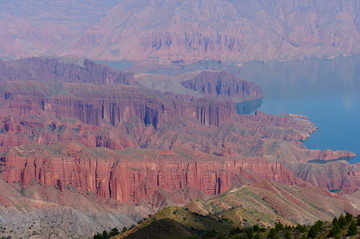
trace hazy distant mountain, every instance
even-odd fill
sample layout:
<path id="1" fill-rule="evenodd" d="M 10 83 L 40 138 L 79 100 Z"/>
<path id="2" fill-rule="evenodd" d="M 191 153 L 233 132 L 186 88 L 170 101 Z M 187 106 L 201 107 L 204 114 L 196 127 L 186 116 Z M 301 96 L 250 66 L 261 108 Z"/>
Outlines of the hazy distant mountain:
<path id="1" fill-rule="evenodd" d="M 62 2 L 41 0 L 25 1 L 0 1 L 2 8 L 0 12 L 0 35 L 0 56 L 59 55 L 73 55 L 97 59 L 120 60 L 124 59 L 137 60 L 150 60 L 156 62 L 184 61 L 188 62 L 205 59 L 242 61 L 255 60 L 282 60 L 315 56 L 320 57 L 360 53 L 360 1 L 356 0 L 187 0 L 133 0 L 103 1 L 98 0 L 86 1 L 67 0 Z"/>

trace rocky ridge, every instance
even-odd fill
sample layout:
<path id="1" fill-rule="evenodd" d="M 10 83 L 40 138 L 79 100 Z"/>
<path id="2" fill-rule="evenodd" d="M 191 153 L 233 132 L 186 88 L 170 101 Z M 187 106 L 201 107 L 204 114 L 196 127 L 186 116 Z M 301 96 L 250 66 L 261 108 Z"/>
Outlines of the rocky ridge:
<path id="1" fill-rule="evenodd" d="M 88 83 L 100 85 L 119 84 L 125 84 L 127 85 L 134 84 L 134 74 L 123 72 L 118 72 L 107 66 L 94 63 L 86 59 L 82 61 L 80 60 L 76 61 L 69 58 L 51 58 L 33 57 L 31 58 L 26 58 L 14 61 L 0 61 L 0 82 L 13 81 L 44 81 L 55 82 Z"/>
<path id="2" fill-rule="evenodd" d="M 289 225 L 294 224 L 308 224 L 313 223 L 317 220 L 321 220 L 330 221 L 335 216 L 345 212 L 350 212 L 354 214 L 358 214 L 359 208 L 345 199 L 340 197 L 325 190 L 322 190 L 316 187 L 303 184 L 289 186 L 264 180 L 250 185 L 244 185 L 238 188 L 234 188 L 223 194 L 211 198 L 207 200 L 195 200 L 184 206 L 194 212 L 204 215 L 218 215 L 223 218 L 229 218 L 234 222 L 249 226 L 255 224 L 259 224 L 266 227 L 271 226 L 279 222 Z"/>
<path id="3" fill-rule="evenodd" d="M 0 31 L 1 40 L 0 57 L 18 57 L 46 55 L 70 55 L 107 60 L 131 60 L 158 63 L 189 63 L 201 60 L 217 60 L 235 62 L 256 60 L 261 61 L 299 59 L 310 57 L 328 57 L 355 54 L 359 53 L 360 6 L 358 0 L 324 0 L 312 1 L 290 0 L 284 1 L 268 0 L 242 1 L 220 0 L 167 1 L 163 0 L 150 1 L 142 0 L 92 1 L 84 7 L 84 1 L 68 1 L 62 5 L 42 0 L 26 10 L 20 1 L 5 2 L 3 10 L 0 14 L 1 23 L 6 30 Z M 52 12 L 55 17 L 51 18 L 43 12 Z M 76 9 L 71 11 L 66 9 Z"/>

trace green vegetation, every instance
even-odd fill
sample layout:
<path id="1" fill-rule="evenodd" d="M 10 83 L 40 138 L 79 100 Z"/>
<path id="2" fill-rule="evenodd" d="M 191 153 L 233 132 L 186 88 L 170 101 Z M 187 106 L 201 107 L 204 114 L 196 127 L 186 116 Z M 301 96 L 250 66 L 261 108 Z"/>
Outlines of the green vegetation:
<path id="1" fill-rule="evenodd" d="M 117 229 L 119 228 L 114 228 L 109 231 L 111 232 L 107 232 L 105 229 L 102 233 L 98 233 L 94 235 L 93 239 L 108 239 L 115 236 L 120 234 L 119 230 Z M 124 227 L 122 231 L 123 234 L 126 230 L 127 231 L 126 227 Z"/>
<path id="2" fill-rule="evenodd" d="M 187 209 L 173 206 L 164 209 L 153 215 L 149 215 L 149 218 L 142 220 L 137 227 L 125 228 L 120 232 L 115 228 L 108 232 L 98 233 L 92 238 L 97 239 L 105 239 L 110 238 L 115 235 L 114 239 L 118 238 L 137 239 L 145 238 L 170 239 L 264 239 L 298 239 L 347 238 L 354 239 L 359 237 L 360 216 L 356 217 L 348 213 L 333 219 L 332 222 L 326 222 L 319 220 L 312 225 L 285 225 L 280 222 L 276 223 L 274 227 L 264 227 L 256 224 L 251 226 L 244 226 L 230 220 L 212 215 L 205 216 L 191 212 Z"/>

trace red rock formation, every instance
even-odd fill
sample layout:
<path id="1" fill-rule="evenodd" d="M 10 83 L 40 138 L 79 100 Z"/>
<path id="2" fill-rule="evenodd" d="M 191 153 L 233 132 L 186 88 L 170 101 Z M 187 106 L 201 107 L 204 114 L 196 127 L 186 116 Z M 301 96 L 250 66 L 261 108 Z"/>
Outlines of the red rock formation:
<path id="1" fill-rule="evenodd" d="M 219 102 L 209 99 L 201 99 L 197 100 L 189 97 L 163 96 L 158 92 L 141 88 L 118 85 L 97 86 L 88 84 L 68 84 L 47 82 L 41 83 L 37 81 L 25 82 L 2 82 L 3 88 L 1 91 L 2 95 L 1 102 L 7 102 L 8 106 L 14 114 L 21 117 L 28 114 L 36 113 L 40 110 L 50 114 L 55 114 L 56 117 L 61 119 L 65 117 L 76 118 L 88 124 L 98 125 L 101 120 L 110 121 L 114 126 L 121 122 L 126 122 L 134 115 L 145 118 L 148 123 L 158 116 L 157 122 L 160 122 L 166 111 L 168 120 L 176 115 L 183 115 L 189 117 L 195 117 L 207 124 L 212 125 L 216 123 L 210 123 L 211 118 L 215 117 L 219 118 L 217 125 L 220 125 L 235 114 L 232 103 L 228 102 Z M 35 78 L 41 81 L 47 81 L 48 77 L 40 76 L 45 78 Z M 67 79 L 60 79 L 58 81 L 67 81 Z"/>
<path id="2" fill-rule="evenodd" d="M 133 150 L 121 152 L 116 152 L 103 149 L 93 150 L 74 144 L 59 146 L 22 146 L 11 149 L 5 156 L 1 158 L 2 178 L 9 182 L 18 182 L 25 187 L 31 184 L 34 180 L 44 185 L 57 186 L 60 191 L 67 185 L 71 185 L 79 190 L 95 193 L 102 198 L 110 198 L 123 202 L 150 201 L 157 194 L 162 194 L 167 198 L 179 203 L 192 197 L 192 195 L 186 195 L 186 191 L 193 190 L 209 195 L 215 195 L 226 191 L 234 186 L 238 186 L 245 183 L 268 179 L 287 184 L 296 184 L 300 181 L 285 167 L 280 163 L 263 161 L 259 158 L 234 158 L 224 159 L 206 154 L 198 153 L 194 150 L 186 149 L 187 159 L 181 152 L 171 151 Z M 178 194 L 183 197 L 177 198 Z"/>
<path id="3" fill-rule="evenodd" d="M 158 149 L 184 145 L 219 155 L 235 154 L 261 157 L 265 155 L 275 155 L 284 151 L 279 147 L 283 145 L 296 155 L 297 160 L 301 161 L 318 159 L 319 155 L 325 155 L 324 151 L 312 151 L 305 149 L 301 146 L 300 141 L 304 140 L 317 128 L 303 116 L 291 115 L 272 116 L 259 112 L 254 115 L 236 115 L 234 104 L 205 98 L 197 99 L 182 97 L 165 96 L 153 91 L 132 86 L 116 85 L 97 86 L 89 84 L 64 84 L 32 82 L 12 82 L 2 84 L 0 103 L 1 124 L 0 144 L 5 147 L 10 147 L 33 142 L 46 144 L 70 140 L 79 142 L 90 147 L 98 147 L 102 146 L 112 149 L 119 149 L 138 146 Z M 327 151 L 327 159 L 333 159 L 339 156 L 353 156 L 348 151 L 340 154 Z M 272 143 L 265 148 L 265 142 Z M 274 143 L 275 139 L 280 143 Z"/>
<path id="4" fill-rule="evenodd" d="M 184 81 L 182 83 L 183 86 L 198 92 L 206 96 L 217 96 L 221 98 L 226 99 L 232 98 L 241 99 L 237 101 L 255 99 L 263 97 L 262 91 L 260 87 L 253 83 L 246 81 L 241 80 L 233 75 L 223 71 L 219 72 L 213 71 L 204 71 L 195 76 L 195 78 L 190 80 Z"/>
<path id="5" fill-rule="evenodd" d="M 286 168 L 284 163 L 302 163 L 316 159 L 334 159 L 344 156 L 352 156 L 351 152 L 340 152 L 308 150 L 301 144 L 316 128 L 306 117 L 297 115 L 285 115 L 273 116 L 258 111 L 255 115 L 237 115 L 233 103 L 209 98 L 197 98 L 167 94 L 135 86 L 129 86 L 101 81 L 73 83 L 54 82 L 42 78 L 37 81 L 21 81 L 1 82 L 0 95 L 0 139 L 1 149 L 6 155 L 2 160 L 2 177 L 9 182 L 17 181 L 26 186 L 34 179 L 45 185 L 55 185 L 61 190 L 69 184 L 81 190 L 93 192 L 100 197 L 124 201 L 155 200 L 156 204 L 164 198 L 178 199 L 191 198 L 192 193 L 217 194 L 223 192 L 233 186 L 263 178 L 289 184 L 296 183 L 298 179 Z M 132 151 L 114 152 L 109 150 L 89 151 L 79 146 L 62 149 L 57 143 L 65 143 L 70 141 L 92 148 L 105 147 L 109 149 L 117 149 L 136 148 Z M 175 152 L 169 151 L 143 151 L 139 148 L 180 150 Z M 39 145 L 48 145 L 31 148 L 12 147 L 26 144 Z M 50 71 L 45 67 L 45 73 L 39 73 L 36 77 L 46 77 Z M 73 76 L 84 70 L 80 67 L 66 64 L 77 69 Z M 35 58 L 34 61 L 41 65 L 48 60 Z M 65 78 L 61 77 L 57 80 L 72 81 L 72 77 Z M 312 181 L 304 176 L 298 176 L 307 181 Z M 17 79 L 22 79 L 32 71 L 25 74 Z M 92 74 L 99 75 L 96 69 Z M 24 69 L 30 69 L 25 63 Z M 40 69 L 33 65 L 31 69 Z M 170 192 L 177 196 L 168 196 Z"/>

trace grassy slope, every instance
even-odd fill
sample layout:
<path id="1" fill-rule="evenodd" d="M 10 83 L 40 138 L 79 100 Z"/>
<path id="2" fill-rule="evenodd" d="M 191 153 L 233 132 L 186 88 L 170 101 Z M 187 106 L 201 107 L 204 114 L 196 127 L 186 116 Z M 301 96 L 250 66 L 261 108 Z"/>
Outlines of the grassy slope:
<path id="1" fill-rule="evenodd" d="M 186 238 L 190 236 L 191 236 L 191 232 L 183 225 L 177 222 L 170 219 L 162 219 L 158 221 L 154 221 L 146 226 L 143 227 L 138 230 L 132 234 L 129 234 L 126 238 L 132 239 L 149 238 L 149 239 L 154 238 L 154 234 L 158 238 L 179 239 Z"/>
<path id="2" fill-rule="evenodd" d="M 260 224 L 264 226 L 274 226 L 276 222 L 281 222 L 288 225 L 301 224 L 310 224 L 320 219 L 327 221 L 338 215 L 347 211 L 352 212 L 353 206 L 348 202 L 332 194 L 309 185 L 299 186 L 287 186 L 266 181 L 253 185 L 247 185 L 233 189 L 221 195 L 214 197 L 207 201 L 197 200 L 186 205 L 190 210 L 204 215 L 210 214 L 229 219 L 238 224 L 247 226 L 256 224 Z"/>
<path id="3" fill-rule="evenodd" d="M 346 219 L 343 216 L 343 223 L 340 228 L 336 233 L 331 234 L 335 224 L 331 222 L 318 221 L 311 225 L 300 225 L 286 226 L 282 224 L 278 224 L 274 227 L 260 227 L 256 225 L 249 227 L 237 227 L 236 223 L 228 222 L 221 223 L 219 219 L 213 220 L 217 217 L 204 217 L 197 215 L 178 207 L 169 207 L 159 212 L 146 220 L 137 227 L 117 236 L 112 239 L 128 238 L 126 239 L 159 239 L 202 238 L 210 239 L 214 238 L 231 239 L 246 239 L 269 238 L 275 239 L 286 238 L 292 239 L 315 238 L 347 238 L 352 239 L 359 238 L 359 232 L 360 218 L 355 217 Z M 349 234 L 352 223 L 355 228 L 355 234 Z M 185 216 L 186 220 L 181 219 Z M 341 222 L 338 219 L 337 223 Z"/>
<path id="4" fill-rule="evenodd" d="M 204 216 L 191 212 L 187 209 L 175 206 L 171 206 L 163 209 L 145 220 L 136 227 L 119 236 L 114 238 L 160 238 L 158 239 L 167 238 L 186 238 L 192 235 L 205 235 L 213 230 L 225 235 L 232 229 L 233 225 L 232 223 L 216 217 Z"/>
<path id="5" fill-rule="evenodd" d="M 277 236 L 272 238 L 288 238 L 289 234 L 294 238 L 307 237 L 310 226 L 318 220 L 331 221 L 334 217 L 346 212 L 350 207 L 348 202 L 330 193 L 309 185 L 295 186 L 281 185 L 267 181 L 252 185 L 247 185 L 232 189 L 225 193 L 207 200 L 196 200 L 189 203 L 183 208 L 174 206 L 163 209 L 145 220 L 136 227 L 117 237 L 118 238 L 189 238 L 193 236 L 201 238 L 254 238 L 247 235 L 249 229 L 258 224 L 264 231 L 249 232 L 259 238 L 269 238 L 270 229 L 280 223 L 287 226 L 276 231 Z M 323 223 L 317 238 L 326 238 L 332 227 L 331 223 Z M 339 236 L 345 236 L 348 232 L 349 222 L 346 226 L 342 226 Z M 307 226 L 295 228 L 297 224 L 306 224 Z"/>

